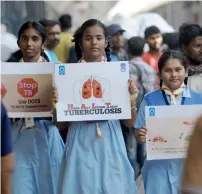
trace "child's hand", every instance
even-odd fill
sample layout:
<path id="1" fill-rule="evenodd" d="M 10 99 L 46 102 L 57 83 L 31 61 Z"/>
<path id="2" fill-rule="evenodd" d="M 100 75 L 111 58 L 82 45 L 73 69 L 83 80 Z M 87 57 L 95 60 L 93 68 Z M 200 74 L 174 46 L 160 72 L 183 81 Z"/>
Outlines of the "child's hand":
<path id="1" fill-rule="evenodd" d="M 146 139 L 147 129 L 144 127 L 143 127 L 139 129 L 137 133 L 136 138 L 138 142 L 138 143 L 142 144 L 146 143 Z"/>
<path id="2" fill-rule="evenodd" d="M 138 96 L 138 90 L 133 81 L 134 80 L 129 79 L 128 84 L 129 82 L 129 91 L 130 95 L 131 107 L 134 107 L 136 104 L 136 100 Z"/>
<path id="3" fill-rule="evenodd" d="M 57 90 L 58 89 L 54 88 L 52 90 L 52 108 L 55 109 L 56 109 L 56 105 L 58 102 L 58 95 Z"/>

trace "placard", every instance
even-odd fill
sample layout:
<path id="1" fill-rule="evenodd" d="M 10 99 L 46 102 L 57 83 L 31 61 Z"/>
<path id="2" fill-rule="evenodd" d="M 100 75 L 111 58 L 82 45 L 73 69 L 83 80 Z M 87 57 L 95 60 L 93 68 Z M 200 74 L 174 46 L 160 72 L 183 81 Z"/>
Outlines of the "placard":
<path id="1" fill-rule="evenodd" d="M 164 106 L 146 107 L 146 126 L 148 130 L 147 135 L 146 141 L 147 155 L 147 160 L 166 159 L 174 159 L 185 158 L 191 138 L 193 130 L 197 117 L 202 114 L 202 105 L 183 105 L 181 106 Z"/>
<path id="2" fill-rule="evenodd" d="M 97 63 L 87 63 L 65 64 L 56 64 L 55 69 L 55 82 L 58 92 L 59 97 L 59 101 L 57 105 L 57 121 L 77 121 L 106 120 L 123 119 L 127 119 L 131 118 L 130 97 L 128 89 L 129 70 L 129 66 L 128 62 L 101 62 Z"/>
<path id="3" fill-rule="evenodd" d="M 52 90 L 53 81 L 54 63 L 11 63 L 1 62 L 1 97 L 4 104 L 8 112 L 8 116 L 12 118 L 31 117 L 47 117 L 51 116 L 52 102 L 51 104 Z"/>

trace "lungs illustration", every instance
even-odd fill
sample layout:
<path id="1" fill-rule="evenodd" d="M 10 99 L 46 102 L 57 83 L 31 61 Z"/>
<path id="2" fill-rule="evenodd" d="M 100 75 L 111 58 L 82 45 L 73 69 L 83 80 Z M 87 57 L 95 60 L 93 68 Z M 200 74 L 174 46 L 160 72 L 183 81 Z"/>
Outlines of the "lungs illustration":
<path id="1" fill-rule="evenodd" d="M 87 100 L 99 100 L 99 99 L 105 102 L 109 102 L 110 98 L 110 90 L 109 81 L 106 79 L 93 76 L 87 76 L 86 78 L 79 80 L 75 83 L 74 88 L 74 92 L 75 100 L 80 103 Z"/>
<path id="2" fill-rule="evenodd" d="M 93 80 L 92 84 L 93 90 L 93 96 L 96 98 L 102 98 L 103 94 L 102 96 L 102 86 L 98 81 L 94 80 Z"/>
<path id="3" fill-rule="evenodd" d="M 91 98 L 91 82 L 89 78 L 83 85 L 82 90 L 82 98 L 87 99 Z"/>

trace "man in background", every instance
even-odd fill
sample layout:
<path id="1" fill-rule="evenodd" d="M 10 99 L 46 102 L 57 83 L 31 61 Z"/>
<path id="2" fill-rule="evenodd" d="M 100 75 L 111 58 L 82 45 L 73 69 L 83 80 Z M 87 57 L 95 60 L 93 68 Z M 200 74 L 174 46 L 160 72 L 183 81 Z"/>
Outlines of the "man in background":
<path id="1" fill-rule="evenodd" d="M 174 32 L 170 33 L 164 33 L 163 36 L 163 51 L 173 50 L 177 50 L 181 49 L 179 47 L 179 33 L 177 32 Z"/>
<path id="2" fill-rule="evenodd" d="M 1 193 L 4 194 L 11 194 L 11 177 L 14 166 L 13 161 L 13 157 L 11 133 L 11 127 L 9 118 L 8 118 L 6 110 L 3 104 L 1 102 Z"/>
<path id="3" fill-rule="evenodd" d="M 70 15 L 69 14 L 65 14 L 60 17 L 59 20 L 61 27 L 61 32 L 62 30 L 60 37 L 60 42 L 54 50 L 58 58 L 61 62 L 65 63 L 69 57 L 70 49 L 71 49 L 73 45 L 72 41 L 73 37 L 73 34 L 71 32 L 72 23 L 72 19 Z"/>
<path id="4" fill-rule="evenodd" d="M 128 40 L 128 50 L 130 66 L 130 74 L 132 79 L 135 79 L 135 82 L 137 85 L 139 92 L 137 100 L 137 108 L 139 108 L 139 106 L 145 94 L 146 94 L 155 90 L 156 88 L 156 78 L 157 76 L 155 70 L 145 62 L 143 60 L 141 57 L 143 53 L 144 49 L 145 42 L 143 38 L 139 37 L 133 37 Z"/>
<path id="5" fill-rule="evenodd" d="M 189 75 L 188 80 L 188 87 L 198 92 L 202 93 L 202 30 L 201 26 L 200 26 L 196 24 L 185 24 L 180 27 L 179 43 L 181 51 L 183 52 L 186 57 L 189 64 L 188 75 Z"/>
<path id="6" fill-rule="evenodd" d="M 144 49 L 145 41 L 143 38 L 139 37 L 133 37 L 128 40 L 128 50 L 130 66 L 129 67 L 129 71 L 131 78 L 137 86 L 139 92 L 136 104 L 137 109 L 138 109 L 143 98 L 145 94 L 146 94 L 155 90 L 156 88 L 156 75 L 157 77 L 155 70 L 146 63 L 145 63 L 141 57 L 143 53 Z M 128 129 L 127 131 L 125 128 L 124 132 L 124 136 L 125 138 L 127 151 L 130 162 L 133 167 L 137 178 L 140 172 L 140 168 L 143 166 L 144 160 L 144 146 L 140 144 L 137 144 L 135 136 L 134 130 Z"/>
<path id="7" fill-rule="evenodd" d="M 181 51 L 183 52 L 187 59 L 189 63 L 189 76 L 201 74 L 202 72 L 202 27 L 196 24 L 185 24 L 180 27 L 179 43 Z"/>
<path id="8" fill-rule="evenodd" d="M 151 26 L 147 28 L 146 27 L 145 34 L 145 40 L 149 47 L 149 51 L 144 53 L 142 56 L 143 60 L 148 64 L 158 73 L 158 61 L 160 57 L 162 54 L 161 50 L 163 41 L 162 35 L 159 29 L 155 26 Z"/>
<path id="9" fill-rule="evenodd" d="M 52 62 L 57 62 L 59 61 L 54 51 L 54 50 L 59 43 L 60 41 L 61 28 L 59 22 L 52 20 L 43 20 L 39 22 L 44 26 L 44 27 L 46 31 L 46 39 L 45 50 L 44 50 L 48 57 L 51 63 Z"/>
<path id="10" fill-rule="evenodd" d="M 111 61 L 128 61 L 128 56 L 125 50 L 124 49 L 125 43 L 125 39 L 123 33 L 124 35 L 125 30 L 121 28 L 122 27 L 118 24 L 113 24 L 109 26 L 108 25 L 107 30 L 109 35 L 111 39 L 112 46 L 111 55 L 110 53 Z"/>

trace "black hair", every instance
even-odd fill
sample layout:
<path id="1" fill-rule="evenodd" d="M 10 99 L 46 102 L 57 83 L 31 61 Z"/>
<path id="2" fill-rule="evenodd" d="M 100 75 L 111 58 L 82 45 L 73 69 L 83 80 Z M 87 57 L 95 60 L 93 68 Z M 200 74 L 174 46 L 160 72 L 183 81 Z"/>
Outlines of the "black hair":
<path id="1" fill-rule="evenodd" d="M 183 45 L 188 46 L 193 39 L 199 36 L 202 36 L 202 29 L 199 25 L 195 24 L 184 24 L 180 27 L 179 32 L 180 32 L 179 37 L 179 43 L 181 50 Z"/>
<path id="2" fill-rule="evenodd" d="M 134 37 L 130 38 L 127 42 L 128 46 L 128 51 L 131 55 L 136 56 L 141 56 L 144 50 L 145 40 L 143 38 L 139 37 Z"/>
<path id="3" fill-rule="evenodd" d="M 42 39 L 42 43 L 44 43 L 46 38 L 46 35 L 44 27 L 38 22 L 32 21 L 34 22 L 29 21 L 25 23 L 21 26 L 19 31 L 18 32 L 18 41 L 20 41 L 21 36 L 24 32 L 25 31 L 30 28 L 33 28 L 38 32 Z"/>
<path id="4" fill-rule="evenodd" d="M 38 32 L 42 39 L 42 44 L 44 43 L 46 39 L 46 35 L 44 27 L 38 22 L 32 21 L 34 22 L 29 21 L 25 23 L 21 26 L 19 31 L 18 32 L 18 39 L 17 41 L 18 45 L 19 45 L 22 34 L 28 29 L 31 28 L 33 28 Z M 20 49 L 19 51 L 18 51 L 13 54 L 16 59 L 20 59 L 24 56 L 23 55 L 21 51 Z M 42 49 L 41 53 L 41 57 L 42 56 L 44 57 L 46 61 L 50 61 L 49 60 L 47 56 L 43 51 Z"/>
<path id="5" fill-rule="evenodd" d="M 108 42 L 108 44 L 106 48 L 105 49 L 107 60 L 107 61 L 111 61 L 110 54 L 110 46 L 107 30 L 105 26 L 101 21 L 95 19 L 92 19 L 88 20 L 82 24 L 82 26 L 78 29 L 77 30 L 74 35 L 74 39 L 73 42 L 75 42 L 75 50 L 77 58 L 79 61 L 82 57 L 82 51 L 80 47 L 81 45 L 82 47 L 82 40 L 83 34 L 86 29 L 86 28 L 91 27 L 97 25 L 101 28 L 103 29 L 105 38 Z"/>
<path id="6" fill-rule="evenodd" d="M 161 33 L 160 29 L 155 26 L 151 26 L 147 28 L 146 28 L 144 33 L 145 37 L 146 38 L 147 38 L 152 35 L 156 34 L 160 34 Z"/>
<path id="7" fill-rule="evenodd" d="M 185 69 L 186 72 L 188 69 L 188 63 L 186 59 L 186 58 L 183 53 L 178 50 L 170 50 L 165 52 L 161 55 L 161 56 L 158 62 L 158 65 L 159 73 L 161 73 L 163 68 L 164 67 L 166 62 L 170 59 L 177 59 L 181 61 L 182 65 Z M 185 80 L 185 84 L 187 84 L 187 77 Z M 162 86 L 162 79 L 160 82 L 160 86 Z"/>
<path id="8" fill-rule="evenodd" d="M 72 27 L 72 18 L 69 14 L 66 14 L 62 15 L 59 19 L 60 25 L 61 23 L 61 28 L 64 29 L 68 29 Z"/>
<path id="9" fill-rule="evenodd" d="M 59 25 L 60 27 L 60 23 L 59 22 L 55 20 L 51 20 L 43 19 L 44 20 L 40 20 L 39 22 L 42 26 L 43 25 L 44 28 L 48 27 L 52 27 L 56 25 Z"/>
<path id="10" fill-rule="evenodd" d="M 163 36 L 163 44 L 167 44 L 169 48 L 169 50 L 176 50 L 180 48 L 179 45 L 179 34 L 178 32 L 175 32 L 171 33 L 164 33 Z"/>

